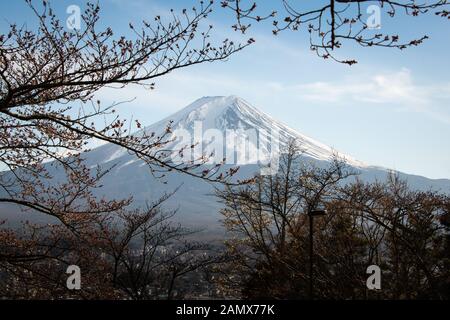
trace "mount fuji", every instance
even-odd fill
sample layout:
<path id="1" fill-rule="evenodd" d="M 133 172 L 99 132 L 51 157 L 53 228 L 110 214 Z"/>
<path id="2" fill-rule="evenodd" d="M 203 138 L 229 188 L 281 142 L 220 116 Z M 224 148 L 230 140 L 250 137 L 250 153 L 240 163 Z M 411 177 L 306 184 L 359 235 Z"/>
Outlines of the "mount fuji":
<path id="1" fill-rule="evenodd" d="M 233 96 L 202 97 L 174 114 L 141 130 L 158 133 L 164 132 L 170 120 L 172 132 L 198 137 L 200 131 L 201 147 L 207 150 L 216 142 L 220 133 L 228 143 L 228 132 L 255 132 L 278 133 L 270 136 L 260 135 L 258 144 L 250 139 L 246 147 L 246 152 L 243 163 L 230 163 L 231 166 L 239 165 L 238 176 L 244 178 L 249 177 L 260 170 L 260 159 L 257 155 L 258 148 L 263 150 L 265 155 L 274 150 L 282 150 L 291 140 L 295 140 L 301 147 L 304 157 L 321 165 L 325 165 L 336 154 L 350 166 L 360 173 L 359 177 L 364 181 L 385 180 L 391 170 L 366 164 L 327 146 L 290 128 L 257 109 L 241 98 Z M 176 219 L 185 225 L 198 228 L 205 228 L 215 233 L 220 229 L 220 205 L 215 198 L 213 185 L 202 180 L 180 173 L 171 173 L 165 176 L 164 183 L 153 176 L 144 162 L 120 147 L 113 144 L 105 144 L 86 153 L 85 158 L 88 165 L 100 165 L 104 167 L 113 167 L 110 173 L 103 178 L 100 194 L 112 198 L 123 198 L 132 195 L 134 205 L 141 206 L 157 198 L 165 192 L 169 192 L 179 187 L 178 191 L 167 201 L 166 206 L 171 209 L 178 209 Z M 410 187 L 423 190 L 433 189 L 450 194 L 450 179 L 432 179 L 398 172 L 400 177 L 408 181 Z M 229 152 L 227 145 L 222 151 L 224 158 L 235 160 L 235 152 Z M 181 145 L 179 141 L 174 141 L 164 147 L 175 150 Z"/>
<path id="2" fill-rule="evenodd" d="M 241 98 L 234 96 L 218 96 L 214 97 L 202 97 L 170 116 L 154 124 L 143 129 L 145 132 L 163 133 L 170 121 L 173 137 L 187 136 L 190 138 L 179 143 L 178 139 L 165 145 L 163 149 L 174 150 L 179 150 L 183 145 L 201 142 L 199 152 L 213 149 L 217 152 L 217 139 L 222 139 L 219 145 L 223 145 L 223 150 L 219 150 L 221 155 L 217 162 L 221 161 L 223 157 L 231 158 L 229 163 L 235 165 L 245 164 L 243 165 L 257 164 L 259 160 L 266 160 L 271 149 L 283 150 L 292 139 L 301 147 L 304 156 L 320 161 L 329 161 L 335 154 L 345 160 L 348 165 L 358 168 L 367 168 L 366 164 L 331 148 L 317 141 L 290 128 L 257 109 Z M 88 154 L 87 159 L 91 164 L 109 164 L 113 161 L 119 166 L 118 170 L 122 170 L 125 166 L 144 164 L 136 158 L 128 154 L 126 150 L 112 144 L 107 144 L 93 150 Z M 243 155 L 230 155 L 233 151 L 246 153 Z M 235 135 L 233 143 L 230 144 L 230 133 Z M 239 143 L 244 145 L 245 150 L 238 150 L 242 147 Z M 193 153 L 197 152 L 194 147 Z M 256 154 L 259 149 L 260 155 Z"/>

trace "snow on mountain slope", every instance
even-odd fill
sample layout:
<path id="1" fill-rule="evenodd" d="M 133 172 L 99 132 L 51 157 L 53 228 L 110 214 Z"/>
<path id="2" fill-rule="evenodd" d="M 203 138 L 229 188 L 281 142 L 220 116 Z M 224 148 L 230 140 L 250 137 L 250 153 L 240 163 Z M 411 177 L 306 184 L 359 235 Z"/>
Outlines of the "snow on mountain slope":
<path id="1" fill-rule="evenodd" d="M 182 133 L 189 133 L 193 140 L 188 143 L 196 143 L 203 140 L 203 151 L 211 149 L 210 132 L 220 132 L 223 137 L 224 150 L 220 154 L 230 157 L 230 148 L 242 148 L 243 140 L 237 141 L 234 145 L 229 143 L 227 132 L 232 131 L 239 135 L 245 135 L 248 144 L 244 163 L 228 162 L 226 163 L 238 165 L 257 163 L 257 160 L 268 160 L 259 158 L 257 153 L 268 154 L 276 145 L 279 150 L 283 150 L 291 139 L 295 140 L 306 155 L 314 159 L 327 161 L 335 154 L 344 159 L 349 165 L 360 168 L 368 166 L 317 141 L 290 128 L 257 109 L 244 100 L 236 96 L 218 96 L 214 97 L 202 97 L 174 114 L 142 130 L 157 133 L 163 133 L 170 120 L 174 136 L 181 138 Z M 108 149 L 108 155 L 103 155 L 101 159 L 97 158 L 101 164 L 123 157 L 129 156 L 127 152 L 115 146 L 107 145 L 99 148 L 97 152 L 93 150 L 93 155 L 99 151 Z M 180 149 L 183 143 L 178 139 L 164 148 L 168 149 Z M 257 139 L 251 140 L 252 135 L 256 135 Z M 196 130 L 200 130 L 201 137 Z"/>

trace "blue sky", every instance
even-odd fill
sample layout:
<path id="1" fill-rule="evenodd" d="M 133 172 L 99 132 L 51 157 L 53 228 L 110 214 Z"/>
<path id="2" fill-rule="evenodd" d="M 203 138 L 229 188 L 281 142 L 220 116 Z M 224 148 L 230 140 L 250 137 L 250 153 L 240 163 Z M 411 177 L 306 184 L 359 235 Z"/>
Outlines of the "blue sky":
<path id="1" fill-rule="evenodd" d="M 129 87 L 119 90 L 104 90 L 97 95 L 106 103 L 136 98 L 133 102 L 121 105 L 118 110 L 124 117 L 140 118 L 143 124 L 149 125 L 183 107 L 201 96 L 220 95 L 238 95 L 265 112 L 297 130 L 356 158 L 367 163 L 434 178 L 450 178 L 450 58 L 450 34 L 447 20 L 431 15 L 417 18 L 400 16 L 394 20 L 382 13 L 381 20 L 381 32 L 397 33 L 407 39 L 427 34 L 431 38 L 421 46 L 402 51 L 391 49 L 364 49 L 350 45 L 338 52 L 338 56 L 356 58 L 359 63 L 351 67 L 320 59 L 311 52 L 304 32 L 287 32 L 275 37 L 271 35 L 269 23 L 253 25 L 246 36 L 256 38 L 256 43 L 224 62 L 210 63 L 177 71 L 156 82 L 156 90 L 150 91 L 140 87 Z M 135 0 L 100 0 L 102 24 L 113 27 L 117 34 L 125 33 L 129 22 L 136 22 L 166 13 L 169 8 L 179 9 L 185 6 L 189 8 L 199 2 L 192 0 L 177 1 Z M 2 33 L 6 30 L 7 22 L 32 23 L 32 15 L 22 1 L 0 1 L 0 29 Z M 207 20 L 214 25 L 213 39 L 220 41 L 226 37 L 242 39 L 240 35 L 231 30 L 231 16 L 216 3 L 216 10 Z M 84 1 L 52 1 L 58 14 L 64 19 L 67 6 L 77 4 L 83 9 Z"/>

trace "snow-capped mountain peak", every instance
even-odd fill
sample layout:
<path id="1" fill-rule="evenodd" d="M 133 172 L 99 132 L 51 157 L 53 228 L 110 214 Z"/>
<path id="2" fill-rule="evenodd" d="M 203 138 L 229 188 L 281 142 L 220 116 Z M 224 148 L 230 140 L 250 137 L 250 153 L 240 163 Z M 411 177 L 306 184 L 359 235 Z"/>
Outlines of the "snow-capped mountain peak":
<path id="1" fill-rule="evenodd" d="M 161 132 L 171 120 L 175 136 L 181 132 L 187 132 L 193 137 L 199 137 L 199 133 L 194 130 L 201 128 L 201 136 L 204 144 L 208 145 L 209 141 L 205 141 L 212 129 L 223 133 L 224 144 L 228 143 L 226 136 L 229 131 L 247 134 L 248 137 L 256 134 L 258 142 L 250 141 L 250 149 L 257 150 L 263 148 L 271 150 L 276 143 L 278 150 L 282 151 L 287 145 L 290 140 L 295 140 L 306 155 L 318 160 L 330 160 L 333 154 L 337 154 L 351 165 L 358 167 L 365 167 L 365 164 L 333 149 L 285 125 L 259 110 L 243 99 L 234 95 L 229 96 L 208 96 L 200 98 L 174 114 L 144 129 L 154 132 Z M 249 162 L 256 157 L 249 155 Z M 200 142 L 193 139 L 193 143 Z M 173 143 L 173 147 L 180 144 Z"/>

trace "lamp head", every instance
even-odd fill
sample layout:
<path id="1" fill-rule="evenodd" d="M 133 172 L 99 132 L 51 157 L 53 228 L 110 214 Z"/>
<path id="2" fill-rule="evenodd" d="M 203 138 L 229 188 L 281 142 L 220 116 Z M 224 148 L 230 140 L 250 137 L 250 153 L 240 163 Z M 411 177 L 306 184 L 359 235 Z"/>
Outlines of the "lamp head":
<path id="1" fill-rule="evenodd" d="M 322 209 L 313 209 L 315 210 L 311 210 L 309 214 L 309 215 L 314 216 L 322 216 L 326 214 L 326 211 Z"/>

